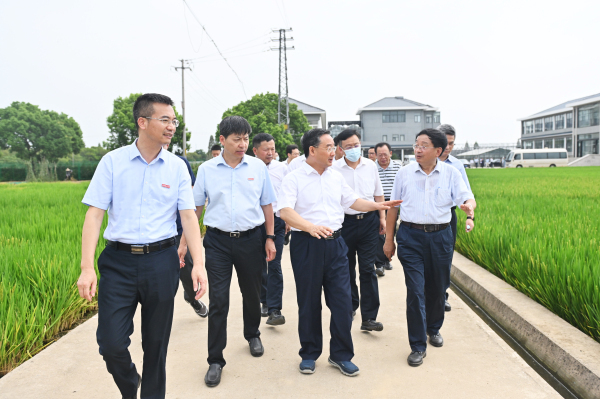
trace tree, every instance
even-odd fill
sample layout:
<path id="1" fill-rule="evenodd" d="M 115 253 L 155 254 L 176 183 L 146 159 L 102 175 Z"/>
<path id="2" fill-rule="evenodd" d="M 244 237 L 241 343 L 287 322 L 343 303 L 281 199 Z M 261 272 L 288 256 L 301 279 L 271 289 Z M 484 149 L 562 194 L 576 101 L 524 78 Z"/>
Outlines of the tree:
<path id="1" fill-rule="evenodd" d="M 212 148 L 214 144 L 219 142 L 217 141 L 215 141 L 215 137 L 211 135 L 209 139 L 208 147 L 207 152 L 210 153 Z"/>
<path id="2" fill-rule="evenodd" d="M 81 159 L 85 161 L 90 161 L 99 162 L 104 155 L 109 151 L 99 145 L 94 147 L 94 146 L 87 148 L 82 149 L 80 155 Z"/>
<path id="3" fill-rule="evenodd" d="M 480 147 L 478 143 L 476 142 L 475 141 L 473 148 L 474 149 L 479 149 Z"/>
<path id="4" fill-rule="evenodd" d="M 310 129 L 308 121 L 302 112 L 298 109 L 296 104 L 289 103 L 289 114 L 290 118 L 289 131 L 286 132 L 285 127 L 277 123 L 277 115 L 278 95 L 273 93 L 268 93 L 264 94 L 257 94 L 249 100 L 243 102 L 224 112 L 222 118 L 234 115 L 241 116 L 248 120 L 252 128 L 252 132 L 250 136 L 250 142 L 257 133 L 267 133 L 272 135 L 275 141 L 276 149 L 280 156 L 280 160 L 286 159 L 286 146 L 293 143 L 300 145 L 300 139 L 303 134 Z M 218 126 L 215 136 L 218 141 L 219 135 L 219 128 Z M 252 155 L 252 148 L 249 146 L 247 153 Z"/>
<path id="5" fill-rule="evenodd" d="M 469 141 L 466 141 L 464 147 L 464 151 L 469 151 L 470 149 L 468 142 Z"/>
<path id="6" fill-rule="evenodd" d="M 113 150 L 129 144 L 133 143 L 138 136 L 137 129 L 137 125 L 133 117 L 133 107 L 136 100 L 143 93 L 134 93 L 126 97 L 119 97 L 113 101 L 113 112 L 107 119 L 107 124 L 109 129 L 110 135 L 107 141 L 103 142 L 103 147 L 109 150 Z M 177 129 L 168 150 L 174 150 L 173 152 L 180 155 L 184 152 L 182 151 L 183 143 L 183 133 L 185 126 L 181 115 L 177 111 L 173 106 L 176 118 L 181 122 Z M 190 146 L 191 132 L 187 131 L 186 136 L 186 149 L 189 150 Z"/>
<path id="7" fill-rule="evenodd" d="M 33 168 L 35 161 L 40 162 L 44 160 L 51 162 L 55 162 L 60 158 L 72 153 L 79 153 L 84 146 L 81 129 L 78 123 L 72 118 L 65 114 L 47 110 L 41 110 L 38 106 L 23 102 L 14 102 L 8 107 L 0 110 L 0 147 L 8 148 L 20 158 L 31 162 Z"/>

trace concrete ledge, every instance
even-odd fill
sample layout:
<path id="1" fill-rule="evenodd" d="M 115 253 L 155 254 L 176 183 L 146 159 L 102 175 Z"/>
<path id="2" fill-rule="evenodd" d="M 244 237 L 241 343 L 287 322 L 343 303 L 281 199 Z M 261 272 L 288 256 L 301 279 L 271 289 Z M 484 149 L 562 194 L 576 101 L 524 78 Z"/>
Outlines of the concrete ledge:
<path id="1" fill-rule="evenodd" d="M 600 398 L 600 344 L 591 338 L 502 280 L 455 251 L 451 276 L 452 281 L 472 298 L 504 328 L 540 360 L 577 394 L 585 398 Z"/>

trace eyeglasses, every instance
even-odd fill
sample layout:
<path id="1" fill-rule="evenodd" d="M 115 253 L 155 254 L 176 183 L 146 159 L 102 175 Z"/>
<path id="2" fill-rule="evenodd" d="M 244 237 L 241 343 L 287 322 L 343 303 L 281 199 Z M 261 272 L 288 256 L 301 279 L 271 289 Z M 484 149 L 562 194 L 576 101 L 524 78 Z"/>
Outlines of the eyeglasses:
<path id="1" fill-rule="evenodd" d="M 336 149 L 336 147 L 334 146 L 328 146 L 324 148 L 325 150 L 326 152 L 330 153 L 334 153 Z M 323 148 L 323 147 L 314 146 L 314 148 Z"/>
<path id="2" fill-rule="evenodd" d="M 362 146 L 361 145 L 359 142 L 358 144 L 346 146 L 347 147 L 343 147 L 344 150 L 350 150 L 354 148 L 358 148 Z"/>
<path id="3" fill-rule="evenodd" d="M 170 120 L 166 118 L 158 118 L 144 117 L 142 118 L 150 119 L 154 119 L 159 121 L 163 123 L 163 125 L 173 124 L 176 128 L 180 125 L 180 124 L 179 120 L 176 119 Z"/>
<path id="4" fill-rule="evenodd" d="M 422 146 L 421 146 L 414 144 L 413 147 L 414 150 L 420 149 L 420 150 L 424 151 L 429 148 L 433 148 L 434 147 Z"/>

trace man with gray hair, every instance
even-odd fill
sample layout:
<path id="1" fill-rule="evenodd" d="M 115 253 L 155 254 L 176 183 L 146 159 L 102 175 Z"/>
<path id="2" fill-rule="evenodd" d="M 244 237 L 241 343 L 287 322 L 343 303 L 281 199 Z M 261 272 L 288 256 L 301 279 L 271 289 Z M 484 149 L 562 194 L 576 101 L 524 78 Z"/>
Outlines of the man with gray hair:
<path id="1" fill-rule="evenodd" d="M 455 138 L 456 134 L 455 129 L 452 125 L 446 124 L 442 124 L 436 128 L 438 130 L 445 134 L 448 141 L 448 144 L 445 150 L 439 158 L 439 160 L 452 166 L 460 172 L 462 179 L 473 197 L 473 195 L 471 188 L 463 163 L 452 155 L 451 154 L 455 144 Z M 451 219 L 451 225 L 454 241 L 454 247 L 456 242 L 457 226 L 456 205 L 455 203 L 451 209 L 452 218 Z M 448 286 L 446 290 L 445 311 L 451 311 L 451 306 L 448 301 Z"/>

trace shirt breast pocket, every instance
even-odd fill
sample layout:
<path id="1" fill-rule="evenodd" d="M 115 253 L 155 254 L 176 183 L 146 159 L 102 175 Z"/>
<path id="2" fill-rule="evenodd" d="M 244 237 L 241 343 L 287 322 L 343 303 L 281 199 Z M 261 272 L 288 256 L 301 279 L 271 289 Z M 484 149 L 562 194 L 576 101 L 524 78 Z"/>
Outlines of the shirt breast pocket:
<path id="1" fill-rule="evenodd" d="M 159 187 L 157 187 L 157 201 L 166 206 L 170 206 L 177 203 L 178 187 L 174 185 L 171 181 L 167 183 L 161 183 Z"/>
<path id="2" fill-rule="evenodd" d="M 448 189 L 438 188 L 437 190 L 436 201 L 435 201 L 437 206 L 442 207 L 451 207 L 453 204 L 452 196 L 451 195 L 451 191 Z"/>

